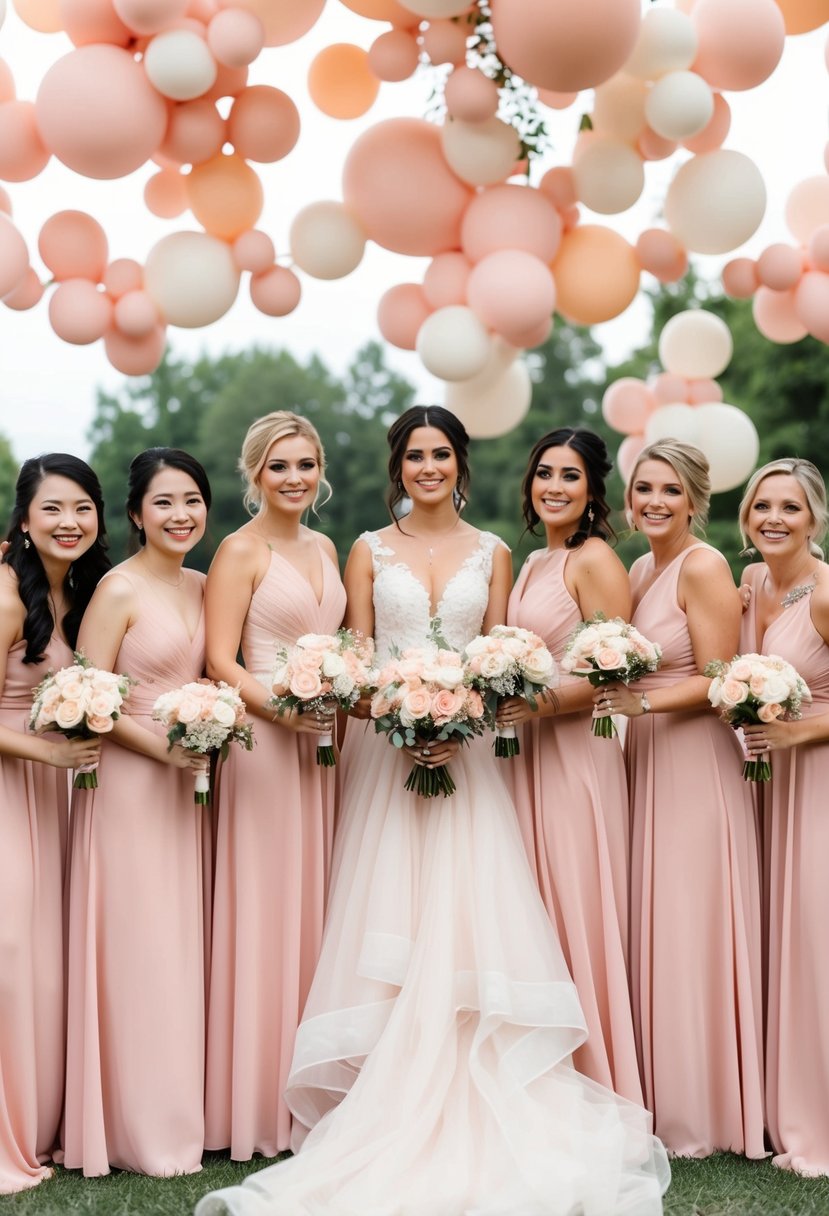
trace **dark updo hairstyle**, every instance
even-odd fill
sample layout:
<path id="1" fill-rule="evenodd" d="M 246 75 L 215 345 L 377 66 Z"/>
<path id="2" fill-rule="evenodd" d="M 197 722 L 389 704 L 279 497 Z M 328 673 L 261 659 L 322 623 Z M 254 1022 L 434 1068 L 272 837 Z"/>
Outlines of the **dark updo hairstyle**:
<path id="1" fill-rule="evenodd" d="M 577 529 L 565 542 L 565 547 L 569 549 L 580 547 L 591 535 L 607 541 L 616 539 L 616 534 L 609 522 L 610 508 L 606 500 L 606 479 L 612 468 L 605 443 L 600 436 L 586 428 L 561 427 L 542 437 L 533 447 L 522 484 L 522 514 L 525 521 L 525 529 L 535 536 L 539 518 L 532 501 L 532 485 L 544 451 L 554 447 L 570 447 L 581 456 L 585 467 L 589 495 L 588 502 Z M 590 520 L 591 506 L 593 515 Z"/>
<path id="2" fill-rule="evenodd" d="M 456 507 L 459 512 L 466 506 L 470 479 L 468 456 L 469 437 L 461 421 L 449 410 L 440 406 L 413 406 L 404 412 L 391 426 L 387 435 L 390 452 L 388 466 L 389 484 L 386 499 L 393 520 L 397 522 L 396 508 L 406 497 L 402 476 L 402 466 L 412 431 L 422 427 L 433 427 L 444 434 L 457 459 L 458 477 L 454 493 Z"/>
<path id="3" fill-rule="evenodd" d="M 126 509 L 132 534 L 132 547 L 133 551 L 147 543 L 144 529 L 138 527 L 133 517 L 140 514 L 141 503 L 154 476 L 164 468 L 178 469 L 191 476 L 198 488 L 207 508 L 211 506 L 212 496 L 208 477 L 200 462 L 183 450 L 165 447 L 153 447 L 142 452 L 134 457 L 129 467 Z"/>
<path id="4" fill-rule="evenodd" d="M 62 453 L 49 453 L 26 460 L 21 467 L 16 485 L 15 501 L 7 537 L 9 548 L 2 560 L 14 570 L 18 580 L 18 592 L 26 610 L 24 629 L 26 651 L 23 662 L 30 665 L 42 662 L 56 625 L 49 597 L 49 581 L 37 547 L 30 543 L 26 547 L 22 525 L 27 522 L 32 501 L 45 478 L 52 475 L 61 476 L 75 483 L 91 500 L 97 513 L 98 535 L 89 549 L 70 565 L 63 586 L 64 599 L 69 606 L 61 624 L 69 645 L 75 648 L 82 616 L 100 579 L 112 565 L 107 553 L 103 496 L 99 480 L 88 464 L 73 455 Z"/>

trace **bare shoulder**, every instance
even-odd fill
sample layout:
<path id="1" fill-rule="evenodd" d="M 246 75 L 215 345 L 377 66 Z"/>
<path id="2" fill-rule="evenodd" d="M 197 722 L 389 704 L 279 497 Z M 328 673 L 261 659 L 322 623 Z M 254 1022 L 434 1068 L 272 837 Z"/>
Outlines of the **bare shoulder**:
<path id="1" fill-rule="evenodd" d="M 761 562 L 753 562 L 744 567 L 741 573 L 740 582 L 743 583 L 753 584 L 765 569 L 765 564 Z"/>
<path id="2" fill-rule="evenodd" d="M 712 547 L 706 546 L 690 551 L 682 564 L 681 577 L 686 585 L 696 586 L 716 580 L 720 584 L 729 583 L 734 586 L 734 581 L 727 561 L 722 553 Z"/>
<path id="3" fill-rule="evenodd" d="M 1 564 L 0 569 L 0 617 L 14 629 L 15 634 L 19 634 L 22 630 L 26 614 L 25 606 L 19 595 L 17 574 L 8 564 Z"/>
<path id="4" fill-rule="evenodd" d="M 598 537 L 589 537 L 585 542 L 572 552 L 568 560 L 578 569 L 589 570 L 624 568 L 620 558 L 607 542 Z"/>
<path id="5" fill-rule="evenodd" d="M 123 563 L 108 572 L 99 582 L 93 596 L 93 601 L 114 608 L 131 608 L 136 598 L 135 589 L 127 571 L 123 568 L 129 563 Z"/>

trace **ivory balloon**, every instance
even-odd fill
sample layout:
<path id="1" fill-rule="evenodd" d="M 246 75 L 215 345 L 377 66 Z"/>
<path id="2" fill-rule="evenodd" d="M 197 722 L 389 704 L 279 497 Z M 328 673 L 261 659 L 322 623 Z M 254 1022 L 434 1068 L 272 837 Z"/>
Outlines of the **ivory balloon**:
<path id="1" fill-rule="evenodd" d="M 730 361 L 733 351 L 733 343 L 730 331 L 726 323 L 712 312 L 700 309 L 690 309 L 676 315 L 667 322 L 659 337 L 658 350 L 661 363 L 668 372 L 688 378 L 715 378 L 722 373 Z"/>
<path id="2" fill-rule="evenodd" d="M 714 103 L 711 87 L 701 76 L 692 71 L 676 71 L 667 74 L 654 84 L 645 103 L 645 114 L 650 127 L 660 135 L 669 140 L 683 140 L 702 132 L 713 117 Z"/>
<path id="3" fill-rule="evenodd" d="M 5 19 L 6 11 L 6 0 L 0 0 L 0 28 L 2 28 L 3 23 Z"/>
<path id="4" fill-rule="evenodd" d="M 785 209 L 786 221 L 790 230 L 801 244 L 807 244 L 813 232 L 818 228 L 829 223 L 829 176 L 808 177 L 795 185 L 788 196 Z"/>
<path id="5" fill-rule="evenodd" d="M 505 434 L 519 424 L 528 412 L 532 397 L 532 383 L 524 359 L 516 359 L 494 376 L 488 366 L 473 378 L 446 386 L 444 405 L 458 417 L 472 438 L 493 438 Z"/>
<path id="6" fill-rule="evenodd" d="M 449 118 L 441 129 L 443 153 L 449 166 L 459 178 L 473 186 L 486 186 L 501 182 L 509 176 L 520 153 L 520 140 L 514 128 L 496 117 L 484 121 L 471 123 Z"/>
<path id="7" fill-rule="evenodd" d="M 644 185 L 644 170 L 641 157 L 628 145 L 618 140 L 598 136 L 586 143 L 582 151 L 577 154 L 573 167 L 574 180 L 578 199 L 593 211 L 602 214 L 617 214 L 630 208 L 641 195 Z"/>
<path id="8" fill-rule="evenodd" d="M 377 312 L 378 327 L 384 339 L 399 348 L 415 351 L 418 332 L 430 314 L 432 309 L 423 289 L 418 283 L 402 283 L 394 286 L 386 291 L 379 300 Z M 448 254 L 439 256 L 448 257 L 453 255 Z"/>
<path id="9" fill-rule="evenodd" d="M 85 279 L 70 279 L 58 285 L 51 297 L 48 310 L 50 323 L 56 335 L 65 342 L 77 345 L 87 345 L 102 338 L 112 322 L 113 307 L 112 302 L 106 294 L 98 291 L 92 283 Z"/>
<path id="10" fill-rule="evenodd" d="M 765 212 L 766 190 L 761 174 L 752 160 L 744 154 L 733 150 L 721 149 L 696 156 L 680 167 L 669 187 L 665 202 L 665 214 L 668 225 L 688 250 L 699 253 L 720 254 L 729 252 L 748 240 L 758 228 Z"/>
<path id="11" fill-rule="evenodd" d="M 491 348 L 490 338 L 484 325 L 470 308 L 462 306 L 450 306 L 433 312 L 424 322 L 417 335 L 416 349 L 426 369 L 438 378 L 449 381 L 467 380 L 481 371 L 485 364 Z"/>
<path id="12" fill-rule="evenodd" d="M 172 29 L 157 35 L 151 40 L 144 54 L 144 68 L 151 83 L 162 95 L 176 101 L 192 100 L 205 94 L 216 81 L 217 65 L 206 42 L 196 33 L 187 29 Z"/>
<path id="13" fill-rule="evenodd" d="M 759 436 L 753 423 L 745 412 L 732 405 L 724 403 L 701 404 L 694 411 L 698 428 L 697 445 L 708 459 L 712 493 L 724 492 L 740 485 L 748 478 L 756 466 L 759 453 Z"/>
<path id="14" fill-rule="evenodd" d="M 0 300 L 19 287 L 29 268 L 29 257 L 25 240 L 11 220 L 6 214 L 0 212 Z"/>
<path id="15" fill-rule="evenodd" d="M 403 7 L 420 16 L 429 19 L 441 18 L 442 19 L 455 17 L 465 12 L 469 7 L 468 0 L 399 0 Z"/>
<path id="16" fill-rule="evenodd" d="M 698 409 L 683 403 L 674 403 L 662 406 L 652 412 L 646 422 L 644 432 L 645 440 L 649 444 L 663 438 L 672 438 L 698 446 L 699 436 Z"/>
<path id="17" fill-rule="evenodd" d="M 187 7 L 187 0 L 113 0 L 113 8 L 120 21 L 135 33 L 143 35 L 152 35 L 164 28 L 177 19 L 183 16 Z"/>
<path id="18" fill-rule="evenodd" d="M 164 236 L 149 252 L 144 273 L 145 287 L 162 316 L 171 324 L 183 328 L 195 328 L 210 324 L 225 314 L 232 305 L 238 292 L 239 274 L 228 245 L 214 236 L 204 233 L 181 231 Z"/>
<path id="19" fill-rule="evenodd" d="M 666 73 L 688 69 L 693 62 L 697 52 L 698 41 L 695 27 L 689 15 L 677 9 L 667 8 L 651 8 L 643 16 L 637 40 L 632 53 L 624 65 L 625 73 L 643 80 L 657 80 Z"/>
<path id="20" fill-rule="evenodd" d="M 766 287 L 758 287 L 752 302 L 752 310 L 755 323 L 758 331 L 771 341 L 781 344 L 790 344 L 801 340 L 807 336 L 808 330 L 795 312 L 794 291 L 778 292 Z"/>
<path id="21" fill-rule="evenodd" d="M 352 272 L 362 259 L 365 248 L 366 234 L 356 216 L 342 203 L 334 201 L 318 201 L 307 206 L 297 213 L 291 225 L 289 239 L 291 254 L 296 265 L 314 278 L 329 280 L 341 278 Z"/>

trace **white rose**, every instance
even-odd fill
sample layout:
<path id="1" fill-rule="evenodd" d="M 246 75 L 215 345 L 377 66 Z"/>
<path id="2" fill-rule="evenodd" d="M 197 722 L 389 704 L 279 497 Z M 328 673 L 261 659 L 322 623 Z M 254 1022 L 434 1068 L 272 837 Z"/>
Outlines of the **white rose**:
<path id="1" fill-rule="evenodd" d="M 786 680 L 784 676 L 776 674 L 770 674 L 766 680 L 764 688 L 758 699 L 762 702 L 766 703 L 783 702 L 791 695 L 792 689 L 792 685 Z"/>
<path id="2" fill-rule="evenodd" d="M 481 674 L 484 678 L 489 679 L 497 678 L 505 674 L 511 665 L 509 656 L 501 653 L 496 652 L 484 655 L 481 662 Z"/>
<path id="3" fill-rule="evenodd" d="M 525 677 L 532 683 L 541 684 L 548 684 L 555 672 L 555 664 L 551 654 L 546 648 L 539 648 L 528 654 L 522 665 Z"/>
<path id="4" fill-rule="evenodd" d="M 590 626 L 581 631 L 578 635 L 574 649 L 578 652 L 583 653 L 593 649 L 601 639 L 598 629 L 594 626 Z"/>
<path id="5" fill-rule="evenodd" d="M 323 655 L 322 668 L 323 674 L 328 678 L 333 679 L 342 674 L 345 670 L 345 663 L 342 657 L 336 653 L 330 652 Z"/>
<path id="6" fill-rule="evenodd" d="M 486 638 L 478 637 L 470 642 L 466 648 L 466 655 L 471 658 L 485 653 L 487 649 Z"/>
<path id="7" fill-rule="evenodd" d="M 435 672 L 435 681 L 441 688 L 453 690 L 464 682 L 464 673 L 461 668 L 449 667 L 440 667 Z"/>
<path id="8" fill-rule="evenodd" d="M 212 715 L 215 722 L 224 727 L 231 727 L 235 724 L 236 718 L 235 709 L 222 700 L 217 700 L 213 706 Z"/>
<path id="9" fill-rule="evenodd" d="M 337 638 L 331 635 L 306 634 L 297 639 L 296 645 L 304 649 L 317 650 L 325 650 L 336 649 L 339 645 Z"/>
<path id="10" fill-rule="evenodd" d="M 272 687 L 272 691 L 278 695 L 284 694 L 289 684 L 289 666 L 286 660 L 279 664 L 274 671 L 271 678 Z"/>

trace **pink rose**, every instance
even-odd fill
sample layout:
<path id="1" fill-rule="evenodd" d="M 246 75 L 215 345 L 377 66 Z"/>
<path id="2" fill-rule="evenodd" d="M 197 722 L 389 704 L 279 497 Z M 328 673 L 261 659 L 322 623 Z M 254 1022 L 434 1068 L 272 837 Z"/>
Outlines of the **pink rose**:
<path id="1" fill-rule="evenodd" d="M 322 684 L 316 671 L 306 670 L 296 670 L 292 676 L 289 687 L 291 694 L 303 700 L 309 700 L 321 695 Z"/>
<path id="2" fill-rule="evenodd" d="M 604 671 L 618 670 L 623 669 L 626 665 L 623 660 L 623 657 L 617 649 L 610 647 L 602 647 L 594 657 L 600 669 Z"/>
<path id="3" fill-rule="evenodd" d="M 199 701 L 196 697 L 186 693 L 182 698 L 177 708 L 177 720 L 183 724 L 188 725 L 200 719 L 201 705 Z"/>
<path id="4" fill-rule="evenodd" d="M 431 713 L 437 725 L 442 725 L 456 717 L 463 707 L 466 699 L 465 692 L 454 692 L 448 689 L 442 689 L 434 695 L 431 704 Z"/>
<path id="5" fill-rule="evenodd" d="M 96 734 L 104 734 L 109 732 L 113 729 L 114 721 L 110 716 L 99 716 L 90 714 L 87 719 L 87 724 L 90 730 Z"/>
<path id="6" fill-rule="evenodd" d="M 385 716 L 391 712 L 394 708 L 394 703 L 385 696 L 381 692 L 377 692 L 372 699 L 371 704 L 371 716 L 374 718 L 380 718 Z"/>
<path id="7" fill-rule="evenodd" d="M 79 725 L 84 716 L 83 706 L 79 700 L 64 699 L 58 707 L 55 717 L 55 721 L 58 727 L 63 730 Z"/>
<path id="8" fill-rule="evenodd" d="M 406 720 L 406 724 L 410 725 L 429 714 L 431 706 L 431 698 L 427 689 L 423 687 L 417 687 L 409 691 L 404 697 L 400 708 L 401 720 Z"/>
<path id="9" fill-rule="evenodd" d="M 322 666 L 323 657 L 321 653 L 309 650 L 298 652 L 293 658 L 292 666 L 295 672 L 302 671 L 302 672 L 319 673 Z"/>
<path id="10" fill-rule="evenodd" d="M 730 677 L 724 679 L 721 687 L 720 694 L 722 703 L 728 707 L 734 707 L 744 702 L 749 694 L 748 684 Z"/>
<path id="11" fill-rule="evenodd" d="M 783 706 L 778 703 L 767 703 L 759 706 L 757 712 L 760 722 L 769 723 L 774 721 L 782 716 L 784 712 Z"/>
<path id="12" fill-rule="evenodd" d="M 480 719 L 484 713 L 484 702 L 477 690 L 471 689 L 467 691 L 467 699 L 466 706 L 469 717 L 473 719 Z"/>

